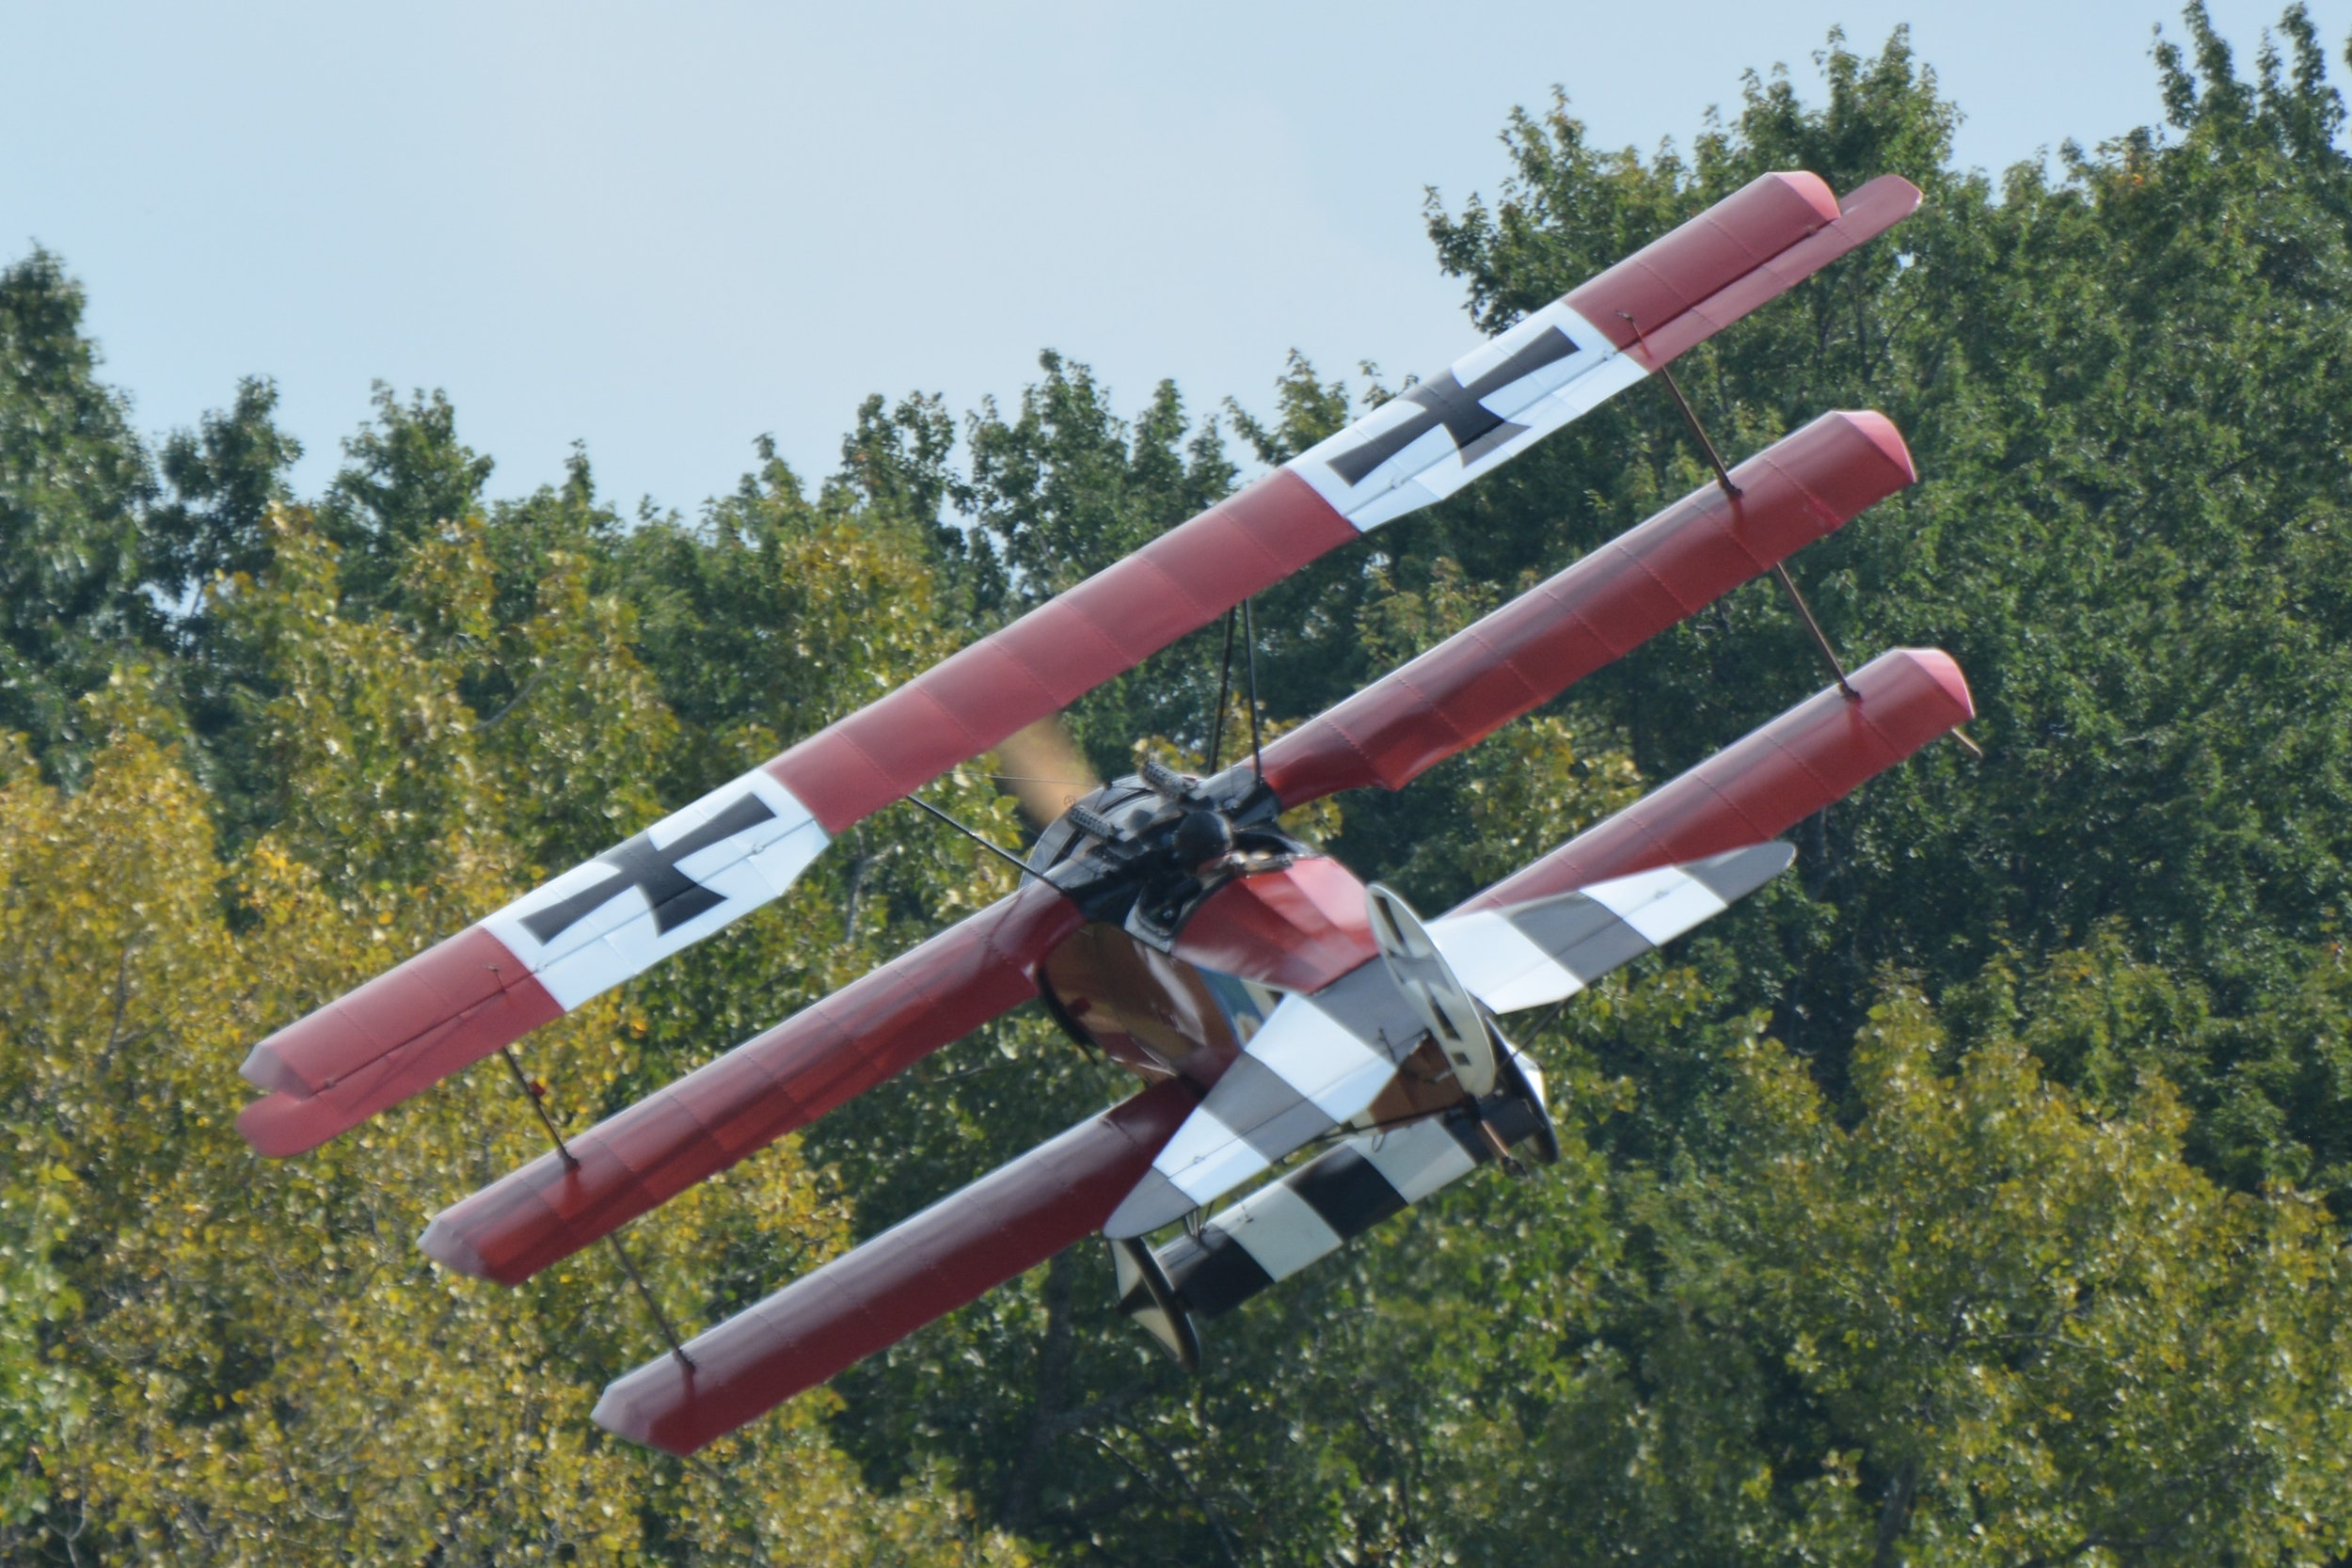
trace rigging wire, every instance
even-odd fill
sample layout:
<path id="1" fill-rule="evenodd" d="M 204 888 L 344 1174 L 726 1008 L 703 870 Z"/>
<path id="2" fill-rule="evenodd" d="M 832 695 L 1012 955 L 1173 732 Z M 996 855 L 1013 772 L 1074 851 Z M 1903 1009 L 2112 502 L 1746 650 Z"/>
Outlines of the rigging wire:
<path id="1" fill-rule="evenodd" d="M 1659 362 L 1654 372 L 1663 384 L 1687 428 L 1712 469 L 1717 485 L 1735 507 L 1743 495 L 1667 363 Z M 1850 702 L 1859 702 L 1859 695 L 1851 685 L 1842 663 L 1783 562 L 1775 562 L 1770 569 L 1813 640 L 1817 649 L 1834 675 L 1836 685 Z M 1632 326 L 1644 349 L 1647 349 L 1646 339 L 1635 318 L 1622 309 L 1615 312 Z"/>
<path id="2" fill-rule="evenodd" d="M 917 795 L 909 793 L 905 800 L 1010 864 L 1025 877 L 1037 875 L 1027 863 Z"/>
<path id="3" fill-rule="evenodd" d="M 1240 606 L 1247 662 L 1248 702 L 1253 772 L 1259 784 L 1263 784 L 1260 724 L 1256 650 L 1252 601 L 1246 597 Z"/>
<path id="4" fill-rule="evenodd" d="M 616 1234 L 609 1232 L 603 1238 L 637 1292 L 666 1343 L 673 1356 L 690 1375 L 697 1370 L 670 1321 Z M 545 1129 L 562 1164 L 567 1171 L 577 1171 L 580 1165 L 544 1104 L 544 1089 L 525 1074 L 511 1045 L 501 1047 L 500 1053 L 515 1081 Z"/>

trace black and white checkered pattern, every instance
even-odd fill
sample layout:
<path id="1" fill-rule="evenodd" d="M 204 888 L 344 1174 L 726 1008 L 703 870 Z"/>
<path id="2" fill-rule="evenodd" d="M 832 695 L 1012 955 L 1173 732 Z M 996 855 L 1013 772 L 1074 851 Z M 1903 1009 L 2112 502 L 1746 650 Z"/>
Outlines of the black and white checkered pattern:
<path id="1" fill-rule="evenodd" d="M 1470 1124 L 1436 1117 L 1385 1132 L 1358 1134 L 1216 1214 L 1197 1236 L 1182 1235 L 1154 1254 L 1179 1305 L 1199 1318 L 1218 1316 L 1471 1170 L 1486 1157 Z"/>
<path id="2" fill-rule="evenodd" d="M 1433 921 L 1427 931 L 1463 985 L 1492 1012 L 1502 1014 L 1565 1000 L 1617 968 L 1702 923 L 1778 875 L 1794 858 L 1791 846 L 1774 841 L 1692 863 L 1601 882 L 1560 896 Z"/>
<path id="3" fill-rule="evenodd" d="M 1104 1227 L 1113 1240 L 1144 1235 L 1237 1188 L 1314 1138 L 1364 1114 L 1426 1031 L 1419 1013 L 1384 964 L 1375 959 L 1314 993 L 1286 996 Z M 1786 844 L 1772 843 L 1597 884 L 1561 896 L 1432 922 L 1426 930 L 1463 985 L 1492 1012 L 1502 1013 L 1561 1000 L 1708 918 L 1784 869 L 1794 853 Z"/>

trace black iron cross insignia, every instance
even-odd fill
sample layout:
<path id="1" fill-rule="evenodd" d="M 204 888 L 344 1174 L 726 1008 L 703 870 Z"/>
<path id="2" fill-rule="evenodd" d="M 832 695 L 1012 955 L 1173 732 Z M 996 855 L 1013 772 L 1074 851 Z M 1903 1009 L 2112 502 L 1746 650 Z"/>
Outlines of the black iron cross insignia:
<path id="1" fill-rule="evenodd" d="M 543 945 L 629 888 L 642 889 L 654 915 L 657 933 L 662 934 L 725 901 L 723 897 L 678 871 L 678 861 L 736 835 L 776 815 L 757 795 L 746 795 L 723 809 L 718 816 L 660 848 L 643 832 L 596 858 L 611 875 L 570 896 L 524 917 L 521 923 Z"/>
<path id="2" fill-rule="evenodd" d="M 1449 371 L 1401 394 L 1402 401 L 1417 405 L 1422 412 L 1330 460 L 1329 465 L 1352 487 L 1431 429 L 1443 425 L 1466 466 L 1525 429 L 1490 412 L 1481 401 L 1555 361 L 1577 353 L 1580 346 L 1558 328 L 1546 333 L 1466 387 Z"/>

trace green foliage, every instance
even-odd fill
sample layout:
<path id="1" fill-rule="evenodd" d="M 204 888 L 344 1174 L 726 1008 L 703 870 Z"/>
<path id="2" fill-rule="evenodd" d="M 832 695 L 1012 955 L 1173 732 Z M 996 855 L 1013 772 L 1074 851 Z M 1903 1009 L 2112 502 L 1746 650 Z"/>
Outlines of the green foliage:
<path id="1" fill-rule="evenodd" d="M 83 295 L 52 255 L 38 250 L 0 273 L 0 729 L 28 735 L 46 752 L 69 736 L 72 701 L 103 680 L 112 657 L 148 632 L 152 615 L 139 590 L 140 512 L 153 486 L 146 452 L 129 428 L 125 400 L 97 380 L 97 348 L 81 331 Z"/>
<path id="2" fill-rule="evenodd" d="M 588 1253 L 512 1293 L 438 1275 L 412 1245 L 427 1215 L 536 1152 L 537 1126 L 502 1073 L 479 1069 L 304 1161 L 258 1164 L 235 1135 L 236 1062 L 258 1037 L 871 698 L 1217 499 L 1245 478 L 1227 444 L 1272 465 L 1391 393 L 1289 357 L 1263 415 L 1153 388 L 1132 414 L 1080 363 L 1051 353 L 1014 410 L 873 397 L 813 488 L 759 441 L 753 473 L 692 515 L 617 515 L 576 451 L 561 484 L 501 499 L 445 396 L 382 389 L 336 481 L 306 504 L 266 379 L 149 454 L 98 371 L 76 285 L 40 251 L 0 273 L 1 733 L 0 947 L 0 1556 L 13 1561 L 444 1562 L 2340 1563 L 2352 1555 L 2345 1205 L 2352 1202 L 2352 983 L 2340 937 L 2352 878 L 2352 174 L 2316 29 L 2292 9 L 2245 74 L 2200 8 L 2154 54 L 2167 121 L 1994 178 L 1950 166 L 1954 106 L 1899 32 L 1874 55 L 1830 38 L 1818 87 L 1751 76 L 1733 112 L 1652 156 L 1598 147 L 1561 100 L 1507 126 L 1504 184 L 1426 214 L 1438 259 L 1494 331 L 1767 168 L 1812 167 L 1840 188 L 1896 171 L 1928 191 L 1922 214 L 1677 365 L 1720 445 L 1744 453 L 1829 407 L 1881 407 L 1907 433 L 1923 482 L 1799 558 L 1794 570 L 1841 649 L 1940 643 L 1971 673 L 1986 761 L 1938 747 L 1799 830 L 1800 871 L 1692 941 L 1528 1029 L 1563 1124 L 1562 1164 L 1524 1182 L 1482 1174 L 1209 1328 L 1206 1375 L 1187 1380 L 1116 1315 L 1101 1251 L 1076 1248 L 683 1465 L 606 1441 L 585 1419 L 597 1386 L 658 1345 L 609 1256 Z M 1395 796 L 1346 799 L 1297 825 L 1431 909 L 1494 879 L 1823 684 L 1803 626 L 1756 584 Z M 628 1246 L 672 1317 L 712 1323 L 1122 1094 L 1131 1082 L 1025 1012 L 992 1025 L 631 1228 Z M 1295 722 L 1704 481 L 1702 461 L 1663 397 L 1638 388 L 1453 501 L 1275 587 L 1256 606 L 1267 728 Z M 560 1125 L 600 1117 L 1007 891 L 1004 867 L 902 807 L 853 828 L 781 904 L 525 1042 Z M 1206 747 L 1220 632 L 1213 627 L 1084 702 L 1073 720 L 1098 768 Z M 1002 843 L 1025 830 L 978 761 L 926 793 Z"/>
<path id="3" fill-rule="evenodd" d="M 145 580 L 173 600 L 217 578 L 252 577 L 265 570 L 271 559 L 267 519 L 271 506 L 291 500 L 285 474 L 302 454 L 299 443 L 275 426 L 276 387 L 261 377 L 241 382 L 231 410 L 206 416 L 199 433 L 177 432 L 166 441 L 157 465 L 173 499 L 150 510 L 143 520 Z"/>
<path id="4" fill-rule="evenodd" d="M 75 1439 L 87 1411 L 81 1378 L 50 1353 L 50 1345 L 85 1307 L 54 1258 L 72 1239 L 73 1173 L 54 1161 L 54 1150 L 31 1129 L 22 1129 L 10 1152 L 11 1180 L 0 1189 L 0 1548 L 12 1549 L 32 1539 L 33 1528 L 53 1498 L 47 1470 L 58 1447 Z"/>
<path id="5" fill-rule="evenodd" d="M 1732 1042 L 1721 1059 L 1726 1137 L 1705 1162 L 1684 1157 L 1620 1187 L 1584 1292 L 1563 1291 L 1545 1303 L 1553 1322 L 1508 1323 L 1489 1364 L 1511 1369 L 1509 1441 L 1481 1449 L 1501 1469 L 1470 1477 L 1470 1560 L 1533 1561 L 1555 1531 L 1581 1543 L 1558 1560 L 1677 1562 L 2321 1561 L 2343 1550 L 2345 1338 L 2334 1306 L 2345 1285 L 2331 1221 L 2307 1197 L 2230 1194 L 2180 1157 L 2186 1113 L 2160 1080 L 2146 1080 L 2117 1115 L 2090 1115 L 2010 1035 L 1979 1042 L 1956 1060 L 1925 1002 L 1899 988 L 1885 994 L 1855 1044 L 1851 1126 L 1786 1050 L 1767 1039 Z"/>

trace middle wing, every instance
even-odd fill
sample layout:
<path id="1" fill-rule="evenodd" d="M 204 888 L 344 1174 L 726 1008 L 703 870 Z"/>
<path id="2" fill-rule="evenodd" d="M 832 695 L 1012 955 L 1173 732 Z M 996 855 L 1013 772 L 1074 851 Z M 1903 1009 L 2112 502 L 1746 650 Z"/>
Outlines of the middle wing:
<path id="1" fill-rule="evenodd" d="M 1232 1190 L 1315 1139 L 1366 1113 L 1422 1037 L 1426 1025 L 1384 962 L 1367 962 L 1311 995 L 1286 996 L 1154 1162 L 1152 1169 L 1112 1214 L 1104 1232 L 1116 1241 L 1157 1228 Z M 1770 842 L 1687 864 L 1658 868 L 1526 904 L 1478 911 L 1432 923 L 1427 931 L 1463 984 L 1492 1011 L 1504 1012 L 1563 999 L 1709 918 L 1784 870 L 1794 853 L 1786 844 Z"/>
<path id="2" fill-rule="evenodd" d="M 1045 882 L 1034 881 L 570 1140 L 564 1153 L 549 1152 L 447 1209 L 434 1219 L 419 1243 L 429 1256 L 460 1272 L 513 1286 L 594 1242 L 1037 994 L 1037 966 L 1083 919 L 1075 906 Z"/>

